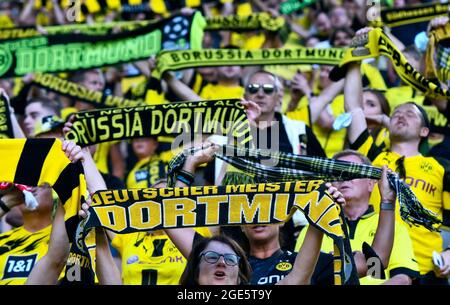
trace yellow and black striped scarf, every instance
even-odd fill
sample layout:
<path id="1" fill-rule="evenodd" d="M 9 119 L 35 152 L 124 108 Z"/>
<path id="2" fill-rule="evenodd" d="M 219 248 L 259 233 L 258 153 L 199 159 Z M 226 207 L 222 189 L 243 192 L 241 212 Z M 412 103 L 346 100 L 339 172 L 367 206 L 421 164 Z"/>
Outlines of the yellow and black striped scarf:
<path id="1" fill-rule="evenodd" d="M 0 181 L 22 184 L 30 186 L 39 186 L 47 182 L 54 189 L 63 205 L 65 210 L 65 222 L 69 240 L 72 243 L 71 252 L 75 252 L 80 256 L 88 256 L 81 250 L 76 248 L 75 239 L 76 241 L 75 233 L 79 222 L 78 217 L 78 212 L 81 207 L 81 202 L 85 200 L 87 193 L 85 178 L 81 162 L 75 163 L 71 163 L 62 150 L 62 142 L 57 139 L 1 139 L 0 144 Z M 83 268 L 81 270 L 82 277 L 86 278 L 92 277 L 90 270 Z M 70 268 L 72 264 L 66 265 Z"/>

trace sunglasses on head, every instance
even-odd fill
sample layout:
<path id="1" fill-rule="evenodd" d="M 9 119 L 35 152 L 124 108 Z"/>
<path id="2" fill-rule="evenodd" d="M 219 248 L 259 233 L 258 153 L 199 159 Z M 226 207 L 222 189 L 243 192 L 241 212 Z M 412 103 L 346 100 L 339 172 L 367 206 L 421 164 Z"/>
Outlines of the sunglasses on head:
<path id="1" fill-rule="evenodd" d="M 247 91 L 251 94 L 255 94 L 258 92 L 260 88 L 262 88 L 264 93 L 269 95 L 276 91 L 276 88 L 274 84 L 249 84 L 247 87 Z"/>
<path id="2" fill-rule="evenodd" d="M 238 255 L 229 253 L 225 254 L 220 254 L 214 251 L 208 251 L 201 254 L 200 257 L 204 257 L 202 258 L 208 263 L 212 264 L 217 263 L 217 261 L 221 258 L 219 257 L 223 257 L 224 259 L 225 264 L 229 266 L 234 266 L 238 265 L 240 257 Z"/>

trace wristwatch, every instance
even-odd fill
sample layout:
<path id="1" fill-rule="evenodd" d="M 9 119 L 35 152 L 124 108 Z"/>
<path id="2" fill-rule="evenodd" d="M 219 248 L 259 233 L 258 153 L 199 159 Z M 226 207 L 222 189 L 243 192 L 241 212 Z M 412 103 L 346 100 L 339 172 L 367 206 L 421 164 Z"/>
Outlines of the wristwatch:
<path id="1" fill-rule="evenodd" d="M 394 204 L 392 202 L 384 201 L 386 202 L 381 202 L 380 206 L 380 210 L 392 210 L 393 212 L 394 208 Z"/>

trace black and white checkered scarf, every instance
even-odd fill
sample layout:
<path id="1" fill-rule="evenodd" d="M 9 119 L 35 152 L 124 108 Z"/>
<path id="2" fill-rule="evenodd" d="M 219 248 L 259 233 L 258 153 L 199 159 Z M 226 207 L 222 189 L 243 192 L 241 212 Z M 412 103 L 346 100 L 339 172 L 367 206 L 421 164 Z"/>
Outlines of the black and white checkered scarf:
<path id="1" fill-rule="evenodd" d="M 219 151 L 215 153 L 215 156 L 254 178 L 258 182 L 283 182 L 299 180 L 309 180 L 342 181 L 360 178 L 381 179 L 382 169 L 373 166 L 332 159 L 299 155 L 281 152 L 271 152 L 266 150 L 242 148 L 224 144 Z M 441 222 L 434 213 L 424 208 L 407 184 L 399 178 L 397 174 L 389 173 L 388 178 L 390 185 L 395 189 L 400 207 L 400 215 L 403 220 L 410 225 L 421 225 L 431 231 L 439 231 L 437 227 Z M 191 148 L 173 158 L 169 164 L 168 179 L 169 187 L 174 185 L 177 170 L 181 169 L 186 159 L 186 155 L 195 153 L 198 149 Z M 274 165 L 265 165 L 269 163 Z"/>

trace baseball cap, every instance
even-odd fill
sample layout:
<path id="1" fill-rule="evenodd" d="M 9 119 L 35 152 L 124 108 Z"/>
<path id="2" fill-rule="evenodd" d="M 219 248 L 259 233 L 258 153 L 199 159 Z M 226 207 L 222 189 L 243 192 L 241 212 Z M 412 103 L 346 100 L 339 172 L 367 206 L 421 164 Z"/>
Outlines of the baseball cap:
<path id="1" fill-rule="evenodd" d="M 50 115 L 42 118 L 41 121 L 37 121 L 35 128 L 35 134 L 34 136 L 40 135 L 63 127 L 65 123 L 61 118 L 55 115 Z"/>

